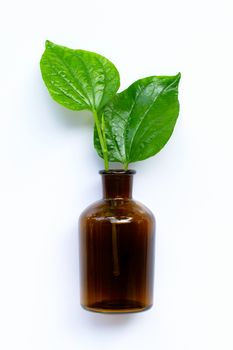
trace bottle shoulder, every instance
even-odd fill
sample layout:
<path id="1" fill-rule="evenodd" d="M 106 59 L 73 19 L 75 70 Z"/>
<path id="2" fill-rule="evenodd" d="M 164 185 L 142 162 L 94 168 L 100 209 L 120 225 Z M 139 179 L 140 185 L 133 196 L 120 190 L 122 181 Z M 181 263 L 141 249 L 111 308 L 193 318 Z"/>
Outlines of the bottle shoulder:
<path id="1" fill-rule="evenodd" d="M 141 220 L 142 218 L 147 219 L 151 221 L 155 221 L 154 215 L 150 209 L 140 202 L 136 200 L 132 199 L 127 200 L 123 199 L 102 199 L 95 202 L 90 205 L 82 212 L 80 216 L 80 220 L 85 219 L 90 219 L 101 218 L 105 219 L 109 218 L 112 219 L 113 217 L 120 218 L 132 218 Z"/>
<path id="2" fill-rule="evenodd" d="M 155 221 L 155 217 L 152 211 L 145 205 L 139 201 L 134 200 L 135 206 L 141 211 L 145 213 Z"/>

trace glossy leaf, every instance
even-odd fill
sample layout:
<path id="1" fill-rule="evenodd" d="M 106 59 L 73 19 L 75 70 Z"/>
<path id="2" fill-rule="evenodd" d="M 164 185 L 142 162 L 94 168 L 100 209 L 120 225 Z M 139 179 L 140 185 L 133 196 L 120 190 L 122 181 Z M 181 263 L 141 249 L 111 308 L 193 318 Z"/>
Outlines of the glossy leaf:
<path id="1" fill-rule="evenodd" d="M 98 54 L 92 52 L 81 50 L 74 50 L 46 41 L 46 48 L 40 62 L 41 70 L 43 79 L 53 99 L 65 107 L 74 110 L 100 110 L 114 96 L 118 89 L 120 84 L 120 80 L 118 71 L 112 63 L 104 57 Z"/>
<path id="2" fill-rule="evenodd" d="M 141 79 L 132 84 L 129 88 L 118 94 L 105 106 L 103 110 L 105 123 L 105 134 L 108 151 L 108 156 L 110 161 L 122 163 L 126 165 L 132 162 L 143 160 L 156 154 L 162 149 L 169 139 L 172 134 L 179 113 L 178 90 L 178 86 L 180 78 L 180 74 L 173 76 L 155 76 Z M 98 136 L 95 130 L 94 137 L 94 141 L 95 147 L 100 156 L 102 156 L 101 148 L 99 144 Z"/>

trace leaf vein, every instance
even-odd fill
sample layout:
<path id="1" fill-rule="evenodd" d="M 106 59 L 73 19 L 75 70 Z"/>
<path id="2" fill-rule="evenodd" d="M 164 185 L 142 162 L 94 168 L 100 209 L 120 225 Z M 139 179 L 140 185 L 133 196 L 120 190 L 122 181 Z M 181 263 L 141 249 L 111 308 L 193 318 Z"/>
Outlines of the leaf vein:
<path id="1" fill-rule="evenodd" d="M 130 157 L 132 146 L 133 144 L 140 127 L 142 123 L 153 106 L 155 102 L 161 95 L 163 93 L 175 83 L 177 81 L 173 81 L 172 83 L 162 89 L 159 93 L 159 94 L 155 96 L 155 97 L 149 106 L 144 113 L 136 129 L 132 138 L 131 139 L 129 151 L 129 159 Z M 149 85 L 148 83 L 147 87 Z M 137 97 L 138 98 L 139 94 Z"/>
<path id="2" fill-rule="evenodd" d="M 83 97 L 75 88 L 59 71 L 55 66 L 51 64 L 51 65 L 56 72 L 63 80 L 64 81 L 66 82 L 69 87 L 73 89 L 73 91 L 83 99 Z M 55 87 L 61 91 L 63 90 L 57 86 L 56 86 L 53 84 Z M 80 105 L 80 102 L 76 101 L 73 97 L 72 100 L 79 103 Z M 84 103 L 87 105 L 86 101 L 84 99 Z M 71 98 L 70 96 L 66 94 L 66 96 Z M 49 59 L 50 63 L 52 62 Z M 64 91 L 63 93 L 65 94 Z"/>
<path id="3" fill-rule="evenodd" d="M 85 103 L 90 105 L 91 105 L 90 101 L 88 97 L 89 96 L 84 96 L 86 95 L 85 93 L 85 89 L 83 87 L 82 83 L 78 80 L 74 74 L 74 73 L 71 69 L 69 65 L 67 65 L 67 64 L 57 52 L 55 52 L 55 56 L 57 56 L 57 57 L 64 65 L 71 75 L 74 80 L 81 88 L 83 95 L 83 97 L 80 93 L 80 95 L 84 100 Z M 47 58 L 50 63 L 51 65 L 51 60 L 48 58 Z M 74 90 L 78 93 L 78 92 L 75 88 Z M 88 103 L 86 102 L 88 101 Z M 87 98 L 87 101 L 86 100 Z"/>

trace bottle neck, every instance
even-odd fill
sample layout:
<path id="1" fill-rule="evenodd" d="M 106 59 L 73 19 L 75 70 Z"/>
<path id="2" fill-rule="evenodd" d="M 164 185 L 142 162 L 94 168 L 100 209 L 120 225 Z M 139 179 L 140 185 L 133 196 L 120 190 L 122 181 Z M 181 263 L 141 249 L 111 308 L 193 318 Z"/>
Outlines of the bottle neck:
<path id="1" fill-rule="evenodd" d="M 103 170 L 99 172 L 102 176 L 103 196 L 104 199 L 115 199 L 119 198 L 124 199 L 131 199 L 132 197 L 133 176 L 136 172 L 133 170 L 109 170 L 107 171 Z"/>

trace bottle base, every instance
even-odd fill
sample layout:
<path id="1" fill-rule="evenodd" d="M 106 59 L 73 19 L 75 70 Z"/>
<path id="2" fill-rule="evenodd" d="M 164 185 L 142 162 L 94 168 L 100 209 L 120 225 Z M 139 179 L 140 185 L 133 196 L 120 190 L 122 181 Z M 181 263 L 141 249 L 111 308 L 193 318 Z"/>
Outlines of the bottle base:
<path id="1" fill-rule="evenodd" d="M 94 303 L 90 305 L 85 305 L 81 304 L 81 305 L 85 310 L 93 312 L 109 314 L 117 314 L 134 313 L 141 312 L 149 310 L 152 306 L 152 304 L 148 305 L 143 304 L 139 302 L 128 300 L 121 302 L 123 301 L 117 301 L 111 302 L 107 301 L 103 301 Z"/>

